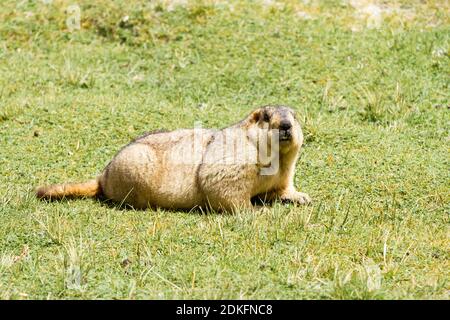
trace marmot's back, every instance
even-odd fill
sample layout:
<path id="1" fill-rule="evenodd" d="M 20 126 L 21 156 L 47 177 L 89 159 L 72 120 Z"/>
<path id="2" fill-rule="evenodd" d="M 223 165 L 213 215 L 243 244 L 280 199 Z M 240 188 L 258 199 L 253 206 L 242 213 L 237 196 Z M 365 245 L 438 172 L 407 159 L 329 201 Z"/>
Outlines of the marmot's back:
<path id="1" fill-rule="evenodd" d="M 121 150 L 106 167 L 100 181 L 103 192 L 106 197 L 115 201 L 127 203 L 139 208 L 147 207 L 149 203 L 155 206 L 170 208 L 190 208 L 202 204 L 203 198 L 196 186 L 196 179 L 197 167 L 201 163 L 205 148 L 215 131 L 203 129 L 183 129 L 170 132 L 156 133 L 143 136 Z"/>

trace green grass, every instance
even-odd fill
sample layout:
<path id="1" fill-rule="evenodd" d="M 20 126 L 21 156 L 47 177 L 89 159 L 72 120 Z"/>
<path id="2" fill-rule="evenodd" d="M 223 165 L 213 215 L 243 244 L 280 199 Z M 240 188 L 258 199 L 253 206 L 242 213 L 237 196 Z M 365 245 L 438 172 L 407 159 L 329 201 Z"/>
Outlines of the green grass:
<path id="1" fill-rule="evenodd" d="M 377 28 L 370 28 L 360 11 L 345 1 L 285 1 L 284 6 L 250 2 L 193 2 L 169 10 L 168 1 L 156 6 L 143 1 L 33 1 L 2 1 L 0 21 L 0 299 L 132 298 L 329 299 L 449 299 L 450 286 L 449 193 L 449 139 L 450 9 L 446 1 L 423 1 L 384 2 L 383 20 Z M 120 147 L 147 130 L 193 127 L 195 121 L 202 121 L 204 127 L 223 127 L 240 119 L 255 107 L 272 103 L 289 105 L 297 110 L 307 139 L 296 172 L 295 185 L 314 199 L 314 205 L 306 207 L 279 204 L 260 211 L 226 215 L 177 212 L 120 210 L 95 200 L 74 200 L 50 203 L 35 200 L 32 189 L 39 184 L 87 180 L 97 175 Z M 81 30 L 67 30 L 65 8 L 74 2 L 81 6 Z"/>

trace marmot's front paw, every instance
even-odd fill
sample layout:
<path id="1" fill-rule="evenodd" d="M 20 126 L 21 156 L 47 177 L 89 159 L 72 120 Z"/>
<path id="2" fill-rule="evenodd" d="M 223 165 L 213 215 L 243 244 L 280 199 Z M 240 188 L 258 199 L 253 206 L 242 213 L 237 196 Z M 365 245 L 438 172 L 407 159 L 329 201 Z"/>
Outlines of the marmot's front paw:
<path id="1" fill-rule="evenodd" d="M 281 197 L 281 200 L 284 202 L 291 202 L 301 204 L 308 204 L 312 201 L 309 195 L 305 193 L 299 192 L 295 192 L 291 193 Z"/>

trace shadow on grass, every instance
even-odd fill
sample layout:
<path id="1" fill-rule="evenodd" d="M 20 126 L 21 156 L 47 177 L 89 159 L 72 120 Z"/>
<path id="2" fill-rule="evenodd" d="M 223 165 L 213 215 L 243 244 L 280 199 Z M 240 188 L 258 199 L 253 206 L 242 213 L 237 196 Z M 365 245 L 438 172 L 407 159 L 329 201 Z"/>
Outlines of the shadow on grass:
<path id="1" fill-rule="evenodd" d="M 136 208 L 129 204 L 125 203 L 119 203 L 110 199 L 106 198 L 102 196 L 92 198 L 82 197 L 67 197 L 51 199 L 37 199 L 43 202 L 52 203 L 63 203 L 69 200 L 77 200 L 83 201 L 90 200 L 99 204 L 99 205 L 120 211 L 136 211 L 143 212 L 149 210 L 155 210 L 162 209 L 167 212 L 172 213 L 180 213 L 178 212 L 186 213 L 202 215 L 217 214 L 223 215 L 225 212 L 212 209 L 209 207 L 203 207 L 197 206 L 193 208 L 189 209 L 177 208 L 179 209 L 171 208 L 163 208 L 155 206 L 149 206 L 145 208 Z M 271 206 L 275 201 L 270 201 L 265 199 L 258 196 L 256 196 L 251 199 L 251 202 L 255 208 Z"/>

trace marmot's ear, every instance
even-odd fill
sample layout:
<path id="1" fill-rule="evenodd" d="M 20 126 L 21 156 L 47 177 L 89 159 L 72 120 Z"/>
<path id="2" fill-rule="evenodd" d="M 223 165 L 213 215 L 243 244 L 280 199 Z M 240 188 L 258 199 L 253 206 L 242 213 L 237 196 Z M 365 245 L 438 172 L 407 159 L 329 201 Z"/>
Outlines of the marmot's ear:
<path id="1" fill-rule="evenodd" d="M 251 114 L 250 114 L 248 118 L 250 123 L 255 123 L 259 121 L 263 115 L 262 108 L 254 110 Z"/>

